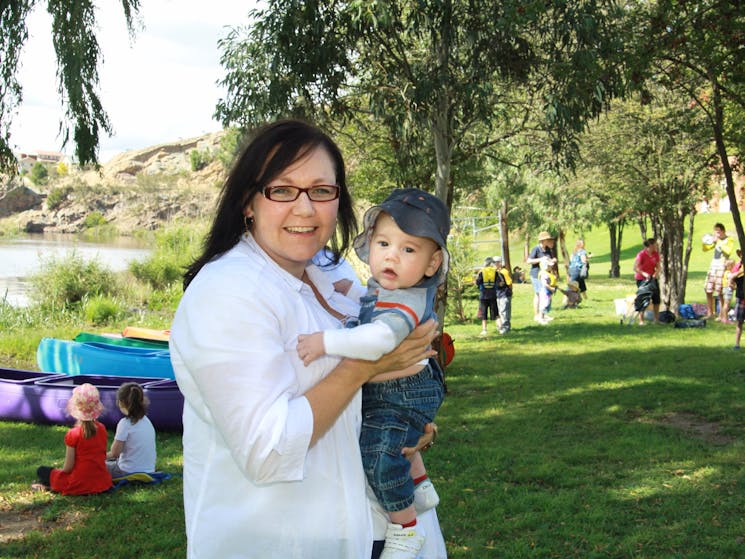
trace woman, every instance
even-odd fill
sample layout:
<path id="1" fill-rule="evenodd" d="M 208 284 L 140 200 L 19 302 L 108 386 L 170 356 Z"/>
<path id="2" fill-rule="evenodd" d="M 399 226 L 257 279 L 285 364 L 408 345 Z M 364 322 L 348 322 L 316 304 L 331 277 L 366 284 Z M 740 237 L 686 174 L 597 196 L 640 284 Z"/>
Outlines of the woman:
<path id="1" fill-rule="evenodd" d="M 584 247 L 584 240 L 578 239 L 575 244 L 574 250 L 570 259 L 568 273 L 570 281 L 576 281 L 579 287 L 579 292 L 581 299 L 587 299 L 586 291 L 587 289 L 585 281 L 589 267 L 588 255 Z"/>
<path id="2" fill-rule="evenodd" d="M 660 266 L 660 256 L 655 238 L 649 238 L 644 241 L 644 249 L 637 254 L 634 265 L 635 278 L 638 290 L 647 291 L 650 300 L 653 306 L 654 322 L 659 324 L 659 308 L 661 300 L 658 281 L 658 277 Z M 644 316 L 646 305 L 642 309 L 637 308 L 638 313 L 639 325 L 641 326 L 645 325 Z"/>
<path id="3" fill-rule="evenodd" d="M 531 251 L 525 263 L 531 265 L 530 273 L 530 277 L 534 293 L 533 303 L 534 317 L 535 322 L 543 323 L 540 311 L 540 296 L 543 286 L 539 279 L 540 263 L 546 258 L 549 266 L 558 263 L 554 253 L 554 245 L 555 241 L 552 235 L 547 231 L 541 231 L 538 236 L 538 244 Z"/>
<path id="4" fill-rule="evenodd" d="M 171 328 L 170 348 L 175 374 L 184 398 L 184 499 L 189 557 L 366 558 L 371 556 L 373 533 L 372 520 L 358 442 L 360 422 L 360 386 L 379 373 L 407 368 L 435 353 L 429 349 L 435 326 L 432 321 L 416 329 L 396 350 L 376 362 L 323 357 L 305 368 L 295 350 L 298 335 L 341 326 L 346 315 L 357 314 L 358 303 L 335 291 L 330 279 L 309 261 L 328 242 L 336 254 L 344 251 L 357 229 L 351 199 L 346 186 L 343 158 L 336 145 L 320 130 L 299 121 L 281 121 L 261 129 L 238 158 L 226 182 L 204 252 L 185 273 L 185 292 Z M 443 542 L 433 513 L 425 527 L 430 543 Z"/>

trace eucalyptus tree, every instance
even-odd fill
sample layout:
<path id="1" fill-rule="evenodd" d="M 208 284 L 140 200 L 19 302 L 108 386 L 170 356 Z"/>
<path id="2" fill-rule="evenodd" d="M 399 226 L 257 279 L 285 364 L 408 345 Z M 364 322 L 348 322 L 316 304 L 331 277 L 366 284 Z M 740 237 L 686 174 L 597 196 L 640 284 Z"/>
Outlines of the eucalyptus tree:
<path id="1" fill-rule="evenodd" d="M 745 234 L 737 201 L 730 155 L 737 155 L 742 162 L 745 151 L 745 140 L 741 131 L 731 126 L 745 110 L 745 10 L 740 0 L 698 0 L 694 2 L 682 2 L 675 0 L 638 1 L 637 26 L 640 31 L 639 56 L 633 58 L 641 63 L 634 78 L 642 83 L 649 77 L 671 89 L 685 92 L 694 104 L 705 114 L 709 127 L 709 135 L 714 140 L 740 245 L 745 247 Z"/>
<path id="2" fill-rule="evenodd" d="M 112 134 L 111 124 L 99 98 L 98 87 L 99 83 L 98 70 L 100 50 L 95 34 L 96 20 L 96 2 L 91 0 L 4 0 L 0 4 L 0 171 L 16 172 L 16 162 L 10 147 L 10 128 L 15 111 L 23 98 L 23 89 L 17 78 L 20 57 L 28 36 L 26 21 L 31 11 L 39 5 L 45 5 L 52 19 L 51 34 L 57 61 L 57 72 L 58 92 L 62 101 L 66 121 L 59 123 L 64 145 L 72 135 L 74 141 L 76 158 L 82 164 L 96 162 L 100 130 Z M 120 0 L 130 34 L 134 33 L 141 0 Z"/>
<path id="3" fill-rule="evenodd" d="M 705 118 L 687 96 L 658 87 L 653 90 L 654 96 L 643 104 L 636 100 L 614 102 L 612 109 L 593 129 L 585 144 L 586 161 L 591 161 L 597 174 L 606 177 L 613 189 L 606 192 L 609 198 L 617 197 L 613 206 L 621 211 L 621 218 L 649 219 L 655 237 L 661 241 L 662 272 L 661 285 L 663 304 L 670 309 L 677 309 L 684 297 L 690 253 L 696 202 L 707 192 L 716 155 Z M 684 246 L 685 227 L 688 226 L 688 244 Z"/>
<path id="4" fill-rule="evenodd" d="M 433 176 L 435 194 L 452 205 L 454 183 L 452 173 L 454 154 L 473 157 L 522 129 L 528 112 L 538 108 L 545 143 L 568 160 L 576 146 L 576 136 L 589 116 L 600 113 L 610 97 L 622 89 L 621 59 L 623 55 L 622 33 L 616 31 L 621 15 L 615 1 L 567 2 L 560 0 L 407 0 L 375 1 L 267 0 L 265 8 L 252 12 L 253 25 L 234 29 L 222 43 L 226 96 L 217 106 L 217 116 L 226 124 L 233 123 L 248 127 L 281 116 L 304 116 L 333 123 L 360 122 L 359 130 L 384 133 L 383 141 L 393 150 L 398 176 L 406 178 L 412 169 L 417 177 Z"/>

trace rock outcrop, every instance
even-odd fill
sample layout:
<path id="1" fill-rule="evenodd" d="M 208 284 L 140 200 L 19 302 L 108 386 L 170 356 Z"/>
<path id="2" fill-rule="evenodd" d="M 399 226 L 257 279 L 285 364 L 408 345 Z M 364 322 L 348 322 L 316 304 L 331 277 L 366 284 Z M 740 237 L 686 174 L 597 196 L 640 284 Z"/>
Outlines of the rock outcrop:
<path id="1" fill-rule="evenodd" d="M 37 187 L 27 182 L 23 186 L 18 179 L 0 192 L 0 217 L 7 226 L 29 232 L 77 233 L 96 223 L 107 223 L 116 228 L 120 234 L 129 234 L 138 230 L 153 230 L 172 220 L 191 220 L 210 216 L 214 209 L 219 189 L 225 177 L 225 168 L 214 156 L 219 150 L 222 131 L 200 137 L 121 153 L 97 170 L 72 170 L 67 176 L 53 178 L 45 185 Z M 191 171 L 191 153 L 195 149 L 214 159 L 200 171 Z"/>

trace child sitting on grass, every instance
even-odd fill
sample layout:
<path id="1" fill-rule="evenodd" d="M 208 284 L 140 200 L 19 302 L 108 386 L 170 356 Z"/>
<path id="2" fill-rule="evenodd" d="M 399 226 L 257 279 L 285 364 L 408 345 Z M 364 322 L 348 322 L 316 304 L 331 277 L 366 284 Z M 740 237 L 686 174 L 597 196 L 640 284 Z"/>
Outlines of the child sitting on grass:
<path id="1" fill-rule="evenodd" d="M 89 383 L 84 383 L 74 388 L 70 399 L 67 404 L 67 412 L 78 421 L 67 433 L 64 438 L 66 449 L 64 464 L 61 469 L 41 465 L 37 470 L 37 477 L 40 483 L 33 484 L 31 489 L 38 490 L 50 489 L 64 495 L 81 495 L 101 493 L 112 487 L 112 478 L 106 467 L 105 461 L 107 442 L 107 432 L 105 426 L 97 420 L 103 412 L 104 408 L 100 400 L 98 389 Z"/>
<path id="2" fill-rule="evenodd" d="M 114 439 L 110 450 L 106 456 L 106 465 L 113 478 L 120 478 L 136 472 L 142 472 L 151 473 L 155 471 L 156 455 L 156 444 L 154 427 L 146 415 L 149 403 L 141 386 L 134 382 L 128 382 L 121 385 L 117 392 L 117 404 L 124 417 L 118 422 Z"/>

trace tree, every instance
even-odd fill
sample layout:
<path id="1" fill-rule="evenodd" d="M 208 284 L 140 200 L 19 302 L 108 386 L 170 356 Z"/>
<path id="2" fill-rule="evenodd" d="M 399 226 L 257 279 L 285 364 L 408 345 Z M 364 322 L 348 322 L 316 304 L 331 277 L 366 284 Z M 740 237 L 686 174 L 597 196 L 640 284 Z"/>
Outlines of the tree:
<path id="1" fill-rule="evenodd" d="M 451 206 L 453 198 L 452 164 L 456 154 L 473 157 L 525 127 L 526 111 L 540 105 L 540 124 L 554 152 L 570 159 L 576 136 L 588 117 L 599 113 L 611 96 L 622 90 L 620 64 L 623 48 L 615 31 L 620 15 L 613 1 L 601 2 L 458 0 L 339 1 L 330 3 L 319 1 L 269 0 L 265 9 L 252 12 L 255 23 L 251 28 L 233 30 L 221 44 L 227 96 L 217 106 L 217 116 L 225 123 L 249 127 L 280 116 L 305 116 L 336 123 L 356 120 L 360 130 L 383 133 L 395 156 L 396 174 L 433 177 L 435 194 Z"/>
<path id="2" fill-rule="evenodd" d="M 732 148 L 742 161 L 745 152 L 745 141 L 741 130 L 736 131 L 727 125 L 738 120 L 745 109 L 745 11 L 740 0 L 699 0 L 692 2 L 673 0 L 659 0 L 652 2 L 639 2 L 637 28 L 641 30 L 637 60 L 639 64 L 633 75 L 638 82 L 645 86 L 651 79 L 673 90 L 683 91 L 706 116 L 724 177 L 731 210 L 740 245 L 745 247 L 745 234 L 736 197 L 730 154 Z"/>
<path id="3" fill-rule="evenodd" d="M 654 237 L 660 240 L 662 272 L 660 285 L 663 305 L 674 312 L 683 301 L 685 290 L 696 203 L 707 191 L 712 172 L 712 163 L 716 158 L 713 142 L 707 133 L 709 129 L 703 115 L 686 95 L 659 88 L 649 91 L 655 95 L 642 104 L 637 100 L 614 102 L 612 109 L 594 128 L 585 145 L 587 161 L 592 161 L 597 171 L 607 178 L 612 188 L 607 195 L 618 198 L 612 206 L 619 209 L 626 205 L 618 219 L 633 218 L 650 221 Z M 687 247 L 683 241 L 687 224 L 689 228 Z"/>
<path id="4" fill-rule="evenodd" d="M 98 84 L 99 45 L 95 33 L 95 2 L 91 0 L 46 0 L 46 7 L 52 18 L 52 38 L 56 53 L 58 90 L 65 110 L 66 122 L 60 122 L 60 129 L 63 135 L 63 146 L 70 138 L 71 128 L 75 146 L 75 155 L 80 165 L 96 162 L 100 129 L 112 134 L 111 125 L 99 99 Z M 0 101 L 0 171 L 14 172 L 16 163 L 10 145 L 10 128 L 16 107 L 22 102 L 22 88 L 16 77 L 20 56 L 28 35 L 26 20 L 31 11 L 43 0 L 12 0 L 0 2 Z M 120 0 L 130 34 L 135 34 L 135 18 L 140 8 L 140 0 Z"/>

